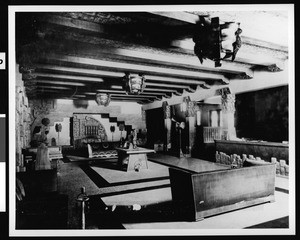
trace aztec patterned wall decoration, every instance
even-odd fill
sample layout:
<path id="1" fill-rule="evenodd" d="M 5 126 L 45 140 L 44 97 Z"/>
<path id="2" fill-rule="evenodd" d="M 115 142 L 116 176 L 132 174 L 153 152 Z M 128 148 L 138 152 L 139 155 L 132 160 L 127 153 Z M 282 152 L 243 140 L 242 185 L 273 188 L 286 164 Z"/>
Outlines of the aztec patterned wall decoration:
<path id="1" fill-rule="evenodd" d="M 104 127 L 99 121 L 92 117 L 91 117 L 87 114 L 74 114 L 73 117 L 73 136 L 74 146 L 79 148 L 82 144 L 94 142 L 102 142 L 107 140 L 107 136 L 106 131 Z"/>

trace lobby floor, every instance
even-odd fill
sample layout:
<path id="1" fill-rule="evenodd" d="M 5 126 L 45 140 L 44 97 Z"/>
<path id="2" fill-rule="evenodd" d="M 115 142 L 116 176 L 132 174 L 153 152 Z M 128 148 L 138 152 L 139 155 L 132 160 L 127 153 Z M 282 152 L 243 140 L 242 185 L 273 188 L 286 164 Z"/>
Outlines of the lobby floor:
<path id="1" fill-rule="evenodd" d="M 69 202 L 68 206 L 69 210 L 68 223 L 70 229 L 81 229 L 81 223 L 80 206 L 76 198 L 80 192 L 80 187 L 85 187 L 87 193 L 90 197 L 90 203 L 88 206 L 86 217 L 86 229 L 142 229 L 146 230 L 161 229 L 233 229 L 262 228 L 288 228 L 289 220 L 289 209 L 288 178 L 276 177 L 275 202 L 262 204 L 205 218 L 204 220 L 195 222 L 185 221 L 178 216 L 174 215 L 172 208 L 172 200 L 169 177 L 168 164 L 160 164 L 153 154 L 152 161 L 148 161 L 148 169 L 141 170 L 140 172 L 125 172 L 119 169 L 116 160 L 88 162 L 83 160 L 69 161 L 62 162 L 58 165 L 59 187 L 59 192 L 69 195 Z"/>

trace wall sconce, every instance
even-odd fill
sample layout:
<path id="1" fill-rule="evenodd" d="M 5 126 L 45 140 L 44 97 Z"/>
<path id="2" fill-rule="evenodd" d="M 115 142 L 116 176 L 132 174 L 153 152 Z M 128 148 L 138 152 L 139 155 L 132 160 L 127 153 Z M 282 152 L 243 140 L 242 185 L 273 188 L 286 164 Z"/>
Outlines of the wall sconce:
<path id="1" fill-rule="evenodd" d="M 125 83 L 125 90 L 127 94 L 138 94 L 142 93 L 145 87 L 145 77 L 142 75 L 132 75 L 128 73 L 126 73 L 123 79 L 124 79 Z"/>
<path id="2" fill-rule="evenodd" d="M 108 106 L 111 100 L 111 96 L 109 94 L 105 93 L 98 93 L 96 94 L 96 98 L 95 100 L 98 105 Z"/>
<path id="3" fill-rule="evenodd" d="M 115 126 L 113 125 L 111 126 L 110 127 L 110 131 L 112 134 L 112 143 L 114 140 L 113 136 L 115 131 Z"/>

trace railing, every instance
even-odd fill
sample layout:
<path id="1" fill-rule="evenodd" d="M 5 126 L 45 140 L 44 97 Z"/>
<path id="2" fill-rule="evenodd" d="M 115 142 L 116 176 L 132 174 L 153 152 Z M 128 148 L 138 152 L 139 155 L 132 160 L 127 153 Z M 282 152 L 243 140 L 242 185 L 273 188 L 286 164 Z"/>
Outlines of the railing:
<path id="1" fill-rule="evenodd" d="M 221 127 L 203 127 L 203 139 L 204 143 L 213 143 L 215 139 L 216 140 L 221 140 L 222 138 L 223 128 Z"/>

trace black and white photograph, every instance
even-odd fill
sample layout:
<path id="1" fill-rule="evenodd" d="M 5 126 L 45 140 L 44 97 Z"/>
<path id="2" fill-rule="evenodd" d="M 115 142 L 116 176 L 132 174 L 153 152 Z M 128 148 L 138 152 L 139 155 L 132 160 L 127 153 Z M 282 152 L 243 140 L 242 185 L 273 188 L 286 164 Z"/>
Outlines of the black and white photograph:
<path id="1" fill-rule="evenodd" d="M 8 7 L 9 25 L 9 236 L 105 236 L 246 235 L 295 235 L 295 127 L 294 84 L 295 80 L 294 11 L 294 4 L 202 5 L 186 5 L 58 6 L 21 5 Z"/>

